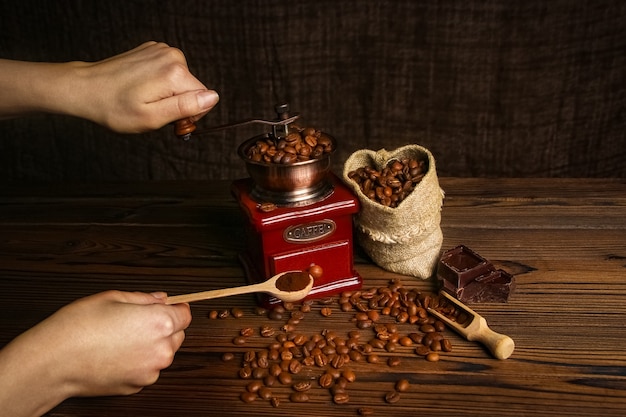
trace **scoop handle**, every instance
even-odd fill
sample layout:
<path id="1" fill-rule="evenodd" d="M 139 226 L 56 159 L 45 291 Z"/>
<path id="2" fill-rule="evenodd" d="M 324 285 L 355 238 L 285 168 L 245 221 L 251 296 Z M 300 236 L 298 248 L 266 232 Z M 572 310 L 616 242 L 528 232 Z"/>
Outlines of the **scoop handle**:
<path id="1" fill-rule="evenodd" d="M 472 334 L 468 335 L 467 339 L 471 341 L 477 341 L 486 346 L 497 359 L 507 359 L 513 352 L 515 347 L 515 343 L 509 336 L 498 333 L 489 328 L 486 321 L 483 317 L 479 317 L 479 330 Z"/>
<path id="2" fill-rule="evenodd" d="M 191 302 L 211 299 L 260 291 L 266 291 L 269 287 L 264 283 L 260 283 L 244 286 L 212 290 L 193 293 L 167 297 L 165 304 L 170 304 L 187 303 Z"/>

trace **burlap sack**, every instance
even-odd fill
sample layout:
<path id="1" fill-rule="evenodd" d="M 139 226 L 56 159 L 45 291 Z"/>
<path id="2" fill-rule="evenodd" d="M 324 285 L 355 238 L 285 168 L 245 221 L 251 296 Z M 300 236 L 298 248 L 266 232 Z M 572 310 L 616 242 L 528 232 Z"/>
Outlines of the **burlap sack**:
<path id="1" fill-rule="evenodd" d="M 431 277 L 435 272 L 440 253 L 443 237 L 440 225 L 441 211 L 444 195 L 443 191 L 439 186 L 434 157 L 427 149 L 418 145 L 408 145 L 389 152 L 383 149 L 376 152 L 371 150 L 359 150 L 352 154 L 345 163 L 343 173 L 343 180 L 356 194 L 361 204 L 361 209 L 354 219 L 356 228 L 355 233 L 358 243 L 377 265 L 387 270 L 424 279 Z M 390 208 L 368 198 L 361 190 L 358 184 L 347 176 L 350 172 L 366 166 L 381 170 L 392 160 L 407 158 L 428 159 L 428 170 L 422 180 L 408 196 L 395 208 Z"/>

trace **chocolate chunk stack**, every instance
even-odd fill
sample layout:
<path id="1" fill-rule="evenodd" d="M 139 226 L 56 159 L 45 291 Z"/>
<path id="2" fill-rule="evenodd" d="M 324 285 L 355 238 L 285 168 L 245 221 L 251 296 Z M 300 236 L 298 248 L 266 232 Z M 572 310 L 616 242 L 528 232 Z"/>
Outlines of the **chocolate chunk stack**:
<path id="1" fill-rule="evenodd" d="M 496 269 L 493 264 L 469 248 L 464 245 L 460 245 L 443 253 L 438 264 L 437 277 L 442 288 L 464 303 L 502 303 L 507 302 L 509 297 L 514 292 L 515 281 L 512 275 L 501 269 Z"/>

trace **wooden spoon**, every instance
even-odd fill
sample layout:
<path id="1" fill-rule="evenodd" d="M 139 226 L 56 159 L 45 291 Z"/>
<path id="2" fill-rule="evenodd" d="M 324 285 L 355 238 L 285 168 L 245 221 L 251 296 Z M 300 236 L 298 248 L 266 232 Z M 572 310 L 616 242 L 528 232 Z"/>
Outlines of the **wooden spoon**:
<path id="1" fill-rule="evenodd" d="M 312 288 L 314 283 L 314 278 L 305 271 L 287 271 L 278 274 L 263 282 L 239 287 L 220 289 L 167 297 L 165 304 L 170 304 L 185 303 L 248 293 L 257 292 L 262 292 L 267 293 L 285 302 L 293 302 L 301 300 L 308 295 Z M 308 275 L 308 281 L 305 279 Z"/>
<path id="2" fill-rule="evenodd" d="M 480 342 L 488 348 L 495 358 L 502 359 L 506 359 L 513 353 L 515 345 L 513 340 L 508 336 L 494 332 L 489 328 L 485 319 L 473 310 L 445 291 L 439 293 L 465 312 L 470 316 L 469 323 L 460 324 L 451 320 L 447 317 L 429 306 L 428 311 L 444 322 L 448 326 L 463 336 L 469 341 L 476 341 Z"/>

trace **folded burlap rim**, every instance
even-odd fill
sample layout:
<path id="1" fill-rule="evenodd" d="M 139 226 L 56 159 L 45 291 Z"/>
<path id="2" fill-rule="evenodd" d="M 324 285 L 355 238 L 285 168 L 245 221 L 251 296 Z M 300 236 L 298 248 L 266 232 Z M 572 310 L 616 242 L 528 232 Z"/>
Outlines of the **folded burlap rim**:
<path id="1" fill-rule="evenodd" d="M 420 145 L 410 144 L 391 151 L 384 149 L 376 151 L 365 149 L 356 151 L 349 157 L 344 165 L 343 176 L 344 181 L 358 197 L 361 204 L 361 210 L 355 218 L 355 225 L 373 240 L 388 244 L 401 243 L 407 243 L 422 235 L 427 236 L 440 227 L 440 215 L 444 194 L 438 183 L 435 160 L 431 152 Z M 423 159 L 426 155 L 428 162 L 428 171 L 410 194 L 395 208 L 387 207 L 369 199 L 362 191 L 357 183 L 349 178 L 348 173 L 366 165 L 381 171 L 391 161 L 406 158 Z"/>

